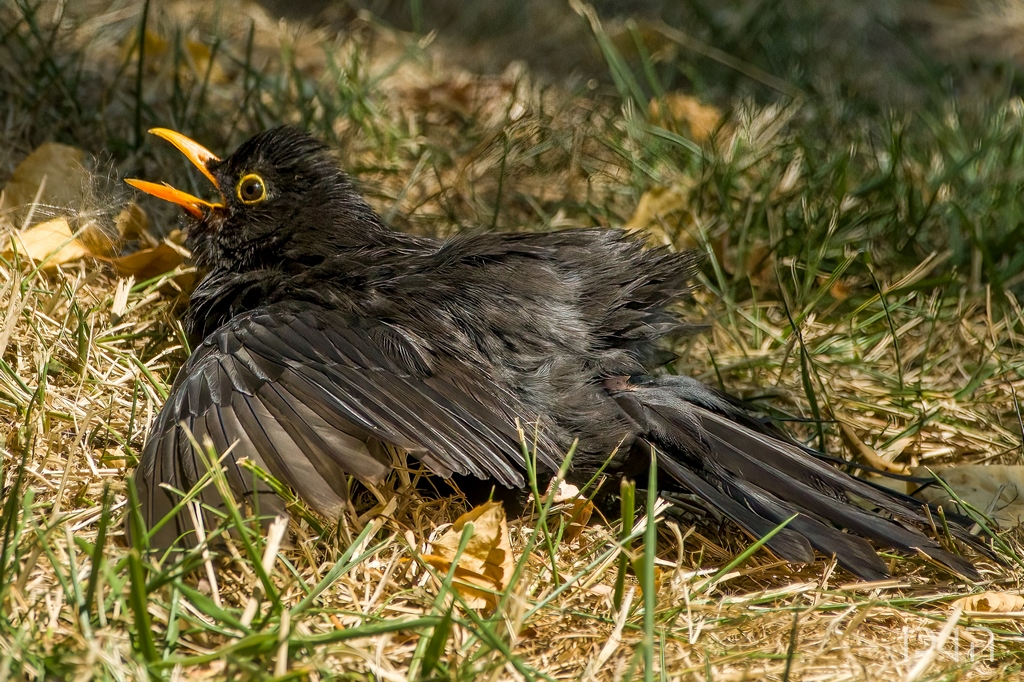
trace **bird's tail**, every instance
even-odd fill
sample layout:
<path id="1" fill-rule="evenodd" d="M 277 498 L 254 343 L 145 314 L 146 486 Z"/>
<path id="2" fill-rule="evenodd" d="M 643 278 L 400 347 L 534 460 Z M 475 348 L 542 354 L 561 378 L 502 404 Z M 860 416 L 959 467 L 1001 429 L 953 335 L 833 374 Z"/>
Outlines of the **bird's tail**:
<path id="1" fill-rule="evenodd" d="M 798 515 L 766 544 L 777 555 L 792 562 L 812 562 L 814 550 L 835 555 L 839 564 L 864 580 L 878 580 L 890 575 L 886 565 L 868 542 L 907 553 L 922 553 L 968 579 L 981 579 L 971 562 L 948 550 L 922 531 L 935 528 L 929 508 L 925 503 L 849 475 L 816 457 L 812 452 L 776 434 L 730 398 L 688 377 L 634 377 L 608 385 L 611 395 L 640 426 L 645 440 L 657 450 L 659 467 L 671 483 L 688 490 L 755 537 L 762 537 L 791 516 Z M 962 541 L 984 551 L 985 545 L 968 531 L 970 519 L 954 514 L 945 514 L 950 533 Z"/>

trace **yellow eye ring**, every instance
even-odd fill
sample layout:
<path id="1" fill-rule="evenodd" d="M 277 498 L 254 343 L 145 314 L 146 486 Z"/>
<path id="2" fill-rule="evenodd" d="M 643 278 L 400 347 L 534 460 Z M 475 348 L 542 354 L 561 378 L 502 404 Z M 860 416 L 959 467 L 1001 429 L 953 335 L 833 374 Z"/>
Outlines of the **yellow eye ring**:
<path id="1" fill-rule="evenodd" d="M 260 176 L 254 173 L 250 173 L 243 176 L 239 181 L 236 188 L 236 195 L 241 202 L 248 205 L 256 204 L 265 200 L 267 195 L 264 181 Z"/>

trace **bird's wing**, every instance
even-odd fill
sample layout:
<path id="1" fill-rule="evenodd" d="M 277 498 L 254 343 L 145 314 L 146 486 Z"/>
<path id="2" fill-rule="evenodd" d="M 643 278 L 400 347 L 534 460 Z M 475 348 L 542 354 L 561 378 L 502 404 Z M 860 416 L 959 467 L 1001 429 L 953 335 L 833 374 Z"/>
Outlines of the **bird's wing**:
<path id="1" fill-rule="evenodd" d="M 212 333 L 183 366 L 167 401 L 155 422 L 135 475 L 145 520 L 150 526 L 167 514 L 180 498 L 162 489 L 161 483 L 187 492 L 207 470 L 188 433 L 200 444 L 208 439 L 225 461 L 227 479 L 236 495 L 271 499 L 236 462 L 245 456 L 296 490 L 318 511 L 335 517 L 342 508 L 347 474 L 378 481 L 390 469 L 370 452 L 375 442 L 392 444 L 412 452 L 438 474 L 460 473 L 493 478 L 509 486 L 523 486 L 522 463 L 515 418 L 529 419 L 511 395 L 465 365 L 444 359 L 400 327 L 314 306 L 289 306 L 281 304 L 243 313 Z M 174 523 L 153 544 L 168 547 L 188 525 Z M 212 490 L 202 498 L 216 505 L 218 497 Z"/>

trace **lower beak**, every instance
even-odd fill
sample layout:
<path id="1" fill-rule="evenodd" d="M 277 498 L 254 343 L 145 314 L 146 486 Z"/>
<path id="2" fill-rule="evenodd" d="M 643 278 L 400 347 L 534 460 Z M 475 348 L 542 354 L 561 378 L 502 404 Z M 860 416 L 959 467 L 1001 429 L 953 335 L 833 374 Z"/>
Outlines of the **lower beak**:
<path id="1" fill-rule="evenodd" d="M 205 216 L 205 211 L 223 207 L 223 204 L 209 202 L 174 188 L 166 184 L 158 184 L 135 179 L 125 179 L 126 183 L 142 191 L 164 200 L 178 204 L 195 217 L 201 219 Z"/>
<path id="2" fill-rule="evenodd" d="M 133 179 L 126 179 L 126 183 L 158 198 L 178 204 L 196 218 L 202 219 L 208 211 L 223 207 L 223 203 L 211 203 L 165 184 L 159 184 Z M 163 128 L 153 128 L 149 132 L 170 142 L 180 151 L 220 190 L 219 184 L 207 165 L 212 161 L 219 161 L 218 157 L 197 142 L 177 132 Z"/>

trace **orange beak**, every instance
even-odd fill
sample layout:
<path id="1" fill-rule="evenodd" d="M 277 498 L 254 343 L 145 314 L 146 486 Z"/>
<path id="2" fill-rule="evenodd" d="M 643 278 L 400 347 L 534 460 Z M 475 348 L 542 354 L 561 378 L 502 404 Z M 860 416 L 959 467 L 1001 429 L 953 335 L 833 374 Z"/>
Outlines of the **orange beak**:
<path id="1" fill-rule="evenodd" d="M 207 211 L 223 207 L 222 203 L 211 203 L 165 184 L 159 184 L 133 179 L 125 179 L 126 183 L 158 198 L 178 204 L 196 218 L 202 219 Z M 206 165 L 211 161 L 219 161 L 218 157 L 197 142 L 177 132 L 163 128 L 153 128 L 149 132 L 170 142 L 180 151 L 219 189 L 218 183 Z"/>

